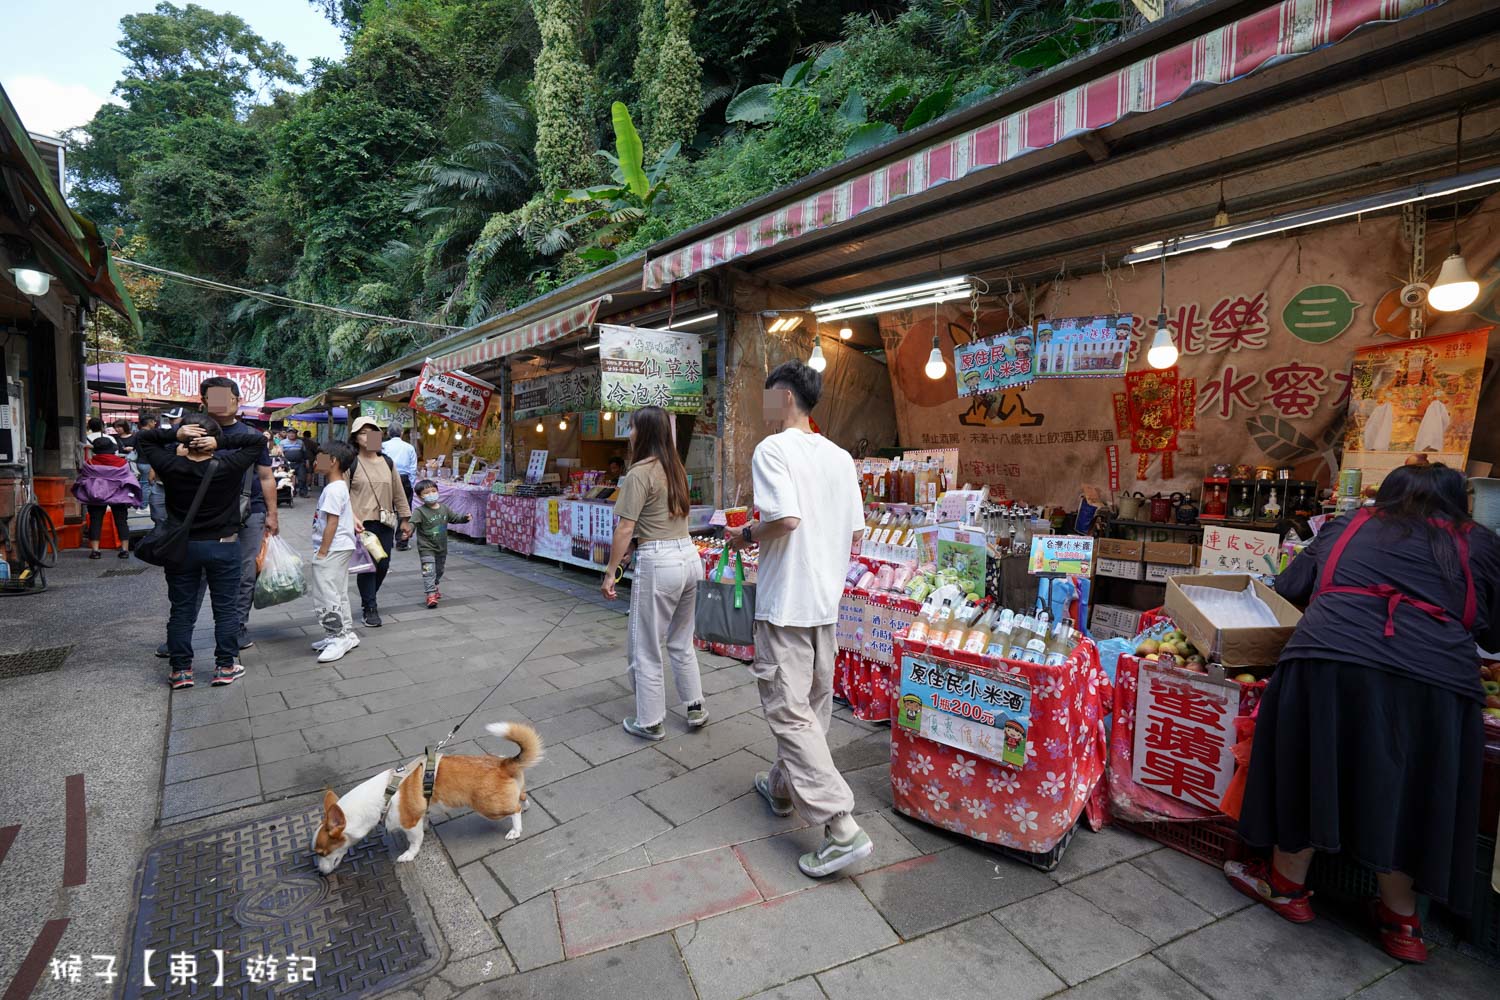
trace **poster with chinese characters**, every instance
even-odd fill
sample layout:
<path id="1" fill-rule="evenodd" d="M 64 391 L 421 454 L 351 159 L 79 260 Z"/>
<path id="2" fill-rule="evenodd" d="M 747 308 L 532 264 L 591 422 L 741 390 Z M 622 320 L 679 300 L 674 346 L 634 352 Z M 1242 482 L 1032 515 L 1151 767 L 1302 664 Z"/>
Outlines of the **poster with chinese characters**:
<path id="1" fill-rule="evenodd" d="M 894 637 L 896 633 L 906 630 L 916 618 L 918 613 L 875 601 L 867 602 L 865 632 L 862 653 L 868 659 L 889 666 L 894 663 Z"/>
<path id="2" fill-rule="evenodd" d="M 600 373 L 597 368 L 587 368 L 515 382 L 512 388 L 512 402 L 513 418 L 518 422 L 545 415 L 599 409 L 599 385 Z"/>
<path id="3" fill-rule="evenodd" d="M 414 419 L 413 412 L 405 406 L 388 402 L 366 400 L 359 403 L 360 415 L 374 418 L 382 428 L 410 429 L 413 425 Z"/>
<path id="4" fill-rule="evenodd" d="M 1131 779 L 1138 784 L 1188 804 L 1217 812 L 1233 772 L 1234 719 L 1238 713 L 1241 692 L 1238 684 L 1197 676 L 1189 677 L 1142 662 L 1139 668 Z"/>
<path id="5" fill-rule="evenodd" d="M 1024 767 L 1027 755 L 1026 741 L 1030 726 L 1031 691 L 1029 681 L 1020 674 L 997 676 L 975 672 L 966 665 L 935 656 L 904 654 L 901 664 L 901 683 L 895 724 L 924 738 L 1017 768 Z"/>
<path id="6" fill-rule="evenodd" d="M 1416 453 L 1462 471 L 1466 465 L 1491 327 L 1438 337 L 1426 337 L 1395 344 L 1361 348 L 1354 353 L 1348 419 L 1344 435 L 1343 469 L 1361 470 L 1363 487 L 1378 487 L 1386 475 Z"/>
<path id="7" fill-rule="evenodd" d="M 602 406 L 615 410 L 635 410 L 652 404 L 672 412 L 696 414 L 702 410 L 704 390 L 703 384 L 702 341 L 700 335 L 675 331 L 599 324 Z"/>
<path id="8" fill-rule="evenodd" d="M 954 364 L 959 397 L 988 394 L 1025 385 L 1033 381 L 1033 337 L 1029 328 L 986 338 L 954 348 Z"/>
<path id="9" fill-rule="evenodd" d="M 1274 533 L 1211 525 L 1205 525 L 1200 554 L 1199 569 L 1206 573 L 1221 573 L 1274 575 L 1280 572 L 1283 564 L 1279 536 Z"/>
<path id="10" fill-rule="evenodd" d="M 1134 317 L 1126 314 L 1068 318 L 1038 321 L 1035 326 L 1035 371 L 1038 378 L 1121 376 L 1125 374 L 1130 350 Z"/>
<path id="11" fill-rule="evenodd" d="M 1091 576 L 1094 550 L 1094 538 L 1085 536 L 1045 535 L 1033 537 L 1028 568 L 1029 574 L 1065 574 Z"/>
<path id="12" fill-rule="evenodd" d="M 212 377 L 229 377 L 239 386 L 241 408 L 260 408 L 265 401 L 266 369 L 242 367 L 148 356 L 127 354 L 123 356 L 126 394 L 132 398 L 199 403 L 201 399 L 201 382 Z"/>
<path id="13" fill-rule="evenodd" d="M 841 649 L 857 652 L 862 651 L 865 635 L 867 606 L 863 596 L 851 593 L 845 593 L 840 604 L 835 632 L 837 645 Z"/>
<path id="14" fill-rule="evenodd" d="M 495 387 L 461 371 L 431 373 L 424 370 L 413 392 L 409 405 L 412 409 L 441 417 L 470 428 L 479 428 Z"/>

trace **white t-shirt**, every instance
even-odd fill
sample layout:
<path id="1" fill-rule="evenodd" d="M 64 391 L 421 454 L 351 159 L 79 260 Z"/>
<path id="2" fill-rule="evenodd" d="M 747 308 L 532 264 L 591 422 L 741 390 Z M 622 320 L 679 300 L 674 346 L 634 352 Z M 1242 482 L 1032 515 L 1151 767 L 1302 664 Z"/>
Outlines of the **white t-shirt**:
<path id="1" fill-rule="evenodd" d="M 842 595 L 854 532 L 863 526 L 863 500 L 852 456 L 822 436 L 789 429 L 764 439 L 755 450 L 752 463 L 754 499 L 765 523 L 788 517 L 800 518 L 799 526 L 791 534 L 760 544 L 756 594 L 756 618 L 784 627 L 811 627 L 835 624 Z"/>
<path id="2" fill-rule="evenodd" d="M 340 480 L 327 483 L 319 498 L 318 512 L 315 516 L 313 538 L 315 545 L 321 547 L 325 525 L 324 513 L 337 515 L 338 521 L 333 538 L 329 547 L 330 552 L 351 551 L 355 548 L 354 516 L 347 482 Z"/>

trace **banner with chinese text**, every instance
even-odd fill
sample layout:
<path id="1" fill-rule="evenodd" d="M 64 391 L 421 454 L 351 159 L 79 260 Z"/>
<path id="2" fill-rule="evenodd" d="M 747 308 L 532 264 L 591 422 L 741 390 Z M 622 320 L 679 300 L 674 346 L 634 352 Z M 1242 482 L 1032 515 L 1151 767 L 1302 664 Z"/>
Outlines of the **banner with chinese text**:
<path id="1" fill-rule="evenodd" d="M 1125 373 L 1129 354 L 1134 317 L 1128 314 L 1079 317 L 1038 321 L 1035 326 L 1035 373 L 1038 378 L 1119 376 Z"/>
<path id="2" fill-rule="evenodd" d="M 600 370 L 596 368 L 587 368 L 542 377 L 514 383 L 512 391 L 513 417 L 517 422 L 539 416 L 599 409 Z"/>
<path id="3" fill-rule="evenodd" d="M 1138 676 L 1131 780 L 1142 786 L 1197 807 L 1217 812 L 1234 770 L 1233 746 L 1236 740 L 1233 723 L 1238 711 L 1241 692 L 1237 683 L 1184 675 L 1141 662 Z"/>
<path id="4" fill-rule="evenodd" d="M 1125 379 L 1036 378 L 1031 384 L 970 395 L 949 379 L 930 380 L 923 371 L 936 334 L 944 355 L 955 359 L 969 345 L 1049 316 L 1130 315 L 1132 324 L 1126 362 L 1129 372 L 1149 371 L 1144 358 L 1161 299 L 1157 275 L 1125 269 L 1043 284 L 1034 311 L 1010 317 L 1000 303 L 981 311 L 973 340 L 968 304 L 886 313 L 879 317 L 890 372 L 900 443 L 909 449 L 959 448 L 962 468 L 955 479 L 1025 503 L 1072 505 L 1078 483 L 1106 483 L 1110 478 L 1110 446 L 1116 446 L 1121 489 L 1164 493 L 1200 489 L 1208 466 L 1221 463 L 1292 468 L 1292 479 L 1333 484 L 1347 438 L 1351 398 L 1356 400 L 1351 423 L 1361 436 L 1371 403 L 1359 401 L 1352 371 L 1359 348 L 1409 345 L 1409 312 L 1399 298 L 1411 256 L 1395 218 L 1354 220 L 1301 231 L 1295 239 L 1248 241 L 1225 250 L 1178 255 L 1167 262 L 1167 320 L 1179 350 L 1174 452 L 1137 452 L 1132 447 Z M 1427 313 L 1427 335 L 1415 344 L 1434 344 L 1445 334 L 1500 323 L 1500 227 L 1490 226 L 1500 198 L 1492 196 L 1459 230 L 1466 257 L 1481 287 L 1480 299 L 1464 314 Z M 1500 462 L 1500 391 L 1479 392 L 1469 458 Z M 1414 446 L 1426 409 L 1406 413 L 1404 434 L 1392 413 L 1391 448 Z M 1464 424 L 1450 395 L 1443 450 L 1451 454 Z M 1435 382 L 1456 387 L 1467 381 L 1437 365 Z M 1500 337 L 1491 336 L 1486 358 L 1500 361 Z M 1427 427 L 1434 436 L 1443 412 L 1437 410 Z M 1163 475 L 1162 459 L 1170 454 L 1173 467 Z M 1117 423 L 1115 397 L 1123 406 Z"/>
<path id="5" fill-rule="evenodd" d="M 224 365 L 184 360 L 127 354 L 123 356 L 126 394 L 134 398 L 198 403 L 201 399 L 201 382 L 212 377 L 229 377 L 239 386 L 241 407 L 258 408 L 265 402 L 266 369 Z"/>
<path id="6" fill-rule="evenodd" d="M 856 652 L 862 651 L 866 627 L 867 606 L 863 597 L 856 593 L 846 592 L 841 601 L 839 609 L 835 636 L 837 646 L 841 649 Z"/>
<path id="7" fill-rule="evenodd" d="M 1282 567 L 1279 536 L 1275 533 L 1234 528 L 1205 523 L 1198 567 L 1205 573 L 1220 573 L 1276 575 Z"/>
<path id="8" fill-rule="evenodd" d="M 410 429 L 413 425 L 414 417 L 412 410 L 405 406 L 388 402 L 367 400 L 359 402 L 359 415 L 373 418 L 384 428 Z"/>
<path id="9" fill-rule="evenodd" d="M 924 738 L 1017 768 L 1025 766 L 1030 723 L 1031 691 L 1029 680 L 1019 674 L 992 675 L 975 672 L 967 665 L 935 656 L 906 653 L 902 656 L 900 692 L 895 722 L 898 726 Z"/>
<path id="10" fill-rule="evenodd" d="M 495 387 L 461 371 L 434 373 L 424 371 L 415 387 L 409 404 L 412 409 L 441 417 L 470 428 L 479 428 Z"/>
<path id="11" fill-rule="evenodd" d="M 995 392 L 1002 389 L 1022 386 L 1033 381 L 1033 338 L 1032 331 L 1028 328 L 996 335 L 956 347 L 954 351 L 954 364 L 959 396 L 969 396 Z"/>
<path id="12" fill-rule="evenodd" d="M 1094 538 L 1086 536 L 1052 535 L 1033 536 L 1029 558 L 1028 573 L 1033 574 L 1060 573 L 1074 575 L 1091 576 L 1094 551 Z"/>
<path id="13" fill-rule="evenodd" d="M 697 414 L 703 406 L 703 384 L 702 341 L 700 335 L 666 330 L 599 324 L 602 407 L 612 410 L 635 410 L 652 404 L 672 412 Z"/>

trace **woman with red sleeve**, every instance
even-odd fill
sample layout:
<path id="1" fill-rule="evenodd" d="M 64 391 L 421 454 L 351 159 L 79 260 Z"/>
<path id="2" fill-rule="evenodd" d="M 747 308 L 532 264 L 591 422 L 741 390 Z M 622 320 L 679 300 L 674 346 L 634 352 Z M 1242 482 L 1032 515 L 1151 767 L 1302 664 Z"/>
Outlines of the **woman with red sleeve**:
<path id="1" fill-rule="evenodd" d="M 1437 463 L 1397 467 L 1383 481 L 1374 506 L 1329 523 L 1277 580 L 1276 592 L 1308 609 L 1283 653 L 1260 706 L 1239 828 L 1246 843 L 1274 849 L 1270 860 L 1225 864 L 1226 876 L 1235 888 L 1295 923 L 1314 919 L 1305 882 L 1313 851 L 1344 852 L 1377 873 L 1380 899 L 1373 904 L 1382 946 L 1392 956 L 1417 963 L 1426 959 L 1414 894 L 1420 891 L 1462 913 L 1471 906 L 1484 735 L 1476 640 L 1488 649 L 1500 645 L 1500 539 L 1469 516 L 1465 479 L 1458 471 Z"/>

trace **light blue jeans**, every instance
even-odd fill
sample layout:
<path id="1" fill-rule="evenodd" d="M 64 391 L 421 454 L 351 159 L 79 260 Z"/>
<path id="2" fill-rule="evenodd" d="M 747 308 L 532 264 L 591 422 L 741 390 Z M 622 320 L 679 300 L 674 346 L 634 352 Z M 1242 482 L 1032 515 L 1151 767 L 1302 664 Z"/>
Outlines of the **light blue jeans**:
<path id="1" fill-rule="evenodd" d="M 702 562 L 690 538 L 640 543 L 635 556 L 628 633 L 628 663 L 634 681 L 637 725 L 651 727 L 664 721 L 666 710 L 664 679 L 666 665 L 669 661 L 679 702 L 689 704 L 702 701 L 701 673 L 693 643 L 697 585 L 702 576 Z"/>

